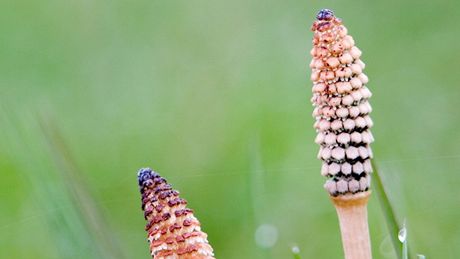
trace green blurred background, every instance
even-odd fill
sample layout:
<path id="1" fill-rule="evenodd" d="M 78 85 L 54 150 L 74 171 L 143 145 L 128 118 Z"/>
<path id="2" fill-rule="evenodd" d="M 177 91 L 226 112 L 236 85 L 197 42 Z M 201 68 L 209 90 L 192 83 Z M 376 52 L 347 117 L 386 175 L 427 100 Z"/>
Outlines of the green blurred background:
<path id="1" fill-rule="evenodd" d="M 342 18 L 362 51 L 373 96 L 374 154 L 399 223 L 406 219 L 409 232 L 409 246 L 413 255 L 420 253 L 430 258 L 457 258 L 460 254 L 460 120 L 458 108 L 460 97 L 458 78 L 460 65 L 460 1 L 261 1 L 85 0 L 63 1 L 5 0 L 0 5 L 0 258 L 149 258 L 136 178 L 138 168 L 149 166 L 160 172 L 179 190 L 200 219 L 218 258 L 292 258 L 291 248 L 298 245 L 302 258 L 342 258 L 342 250 L 335 211 L 324 190 L 314 137 L 308 64 L 312 33 L 308 31 L 317 11 L 324 7 L 332 8 Z M 388 231 L 376 195 L 368 205 L 374 258 L 395 258 Z"/>

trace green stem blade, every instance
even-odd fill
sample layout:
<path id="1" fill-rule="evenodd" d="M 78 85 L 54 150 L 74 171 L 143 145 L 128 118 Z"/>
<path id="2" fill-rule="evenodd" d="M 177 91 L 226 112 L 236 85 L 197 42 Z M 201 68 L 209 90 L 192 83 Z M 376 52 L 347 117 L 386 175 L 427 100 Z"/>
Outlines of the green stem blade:
<path id="1" fill-rule="evenodd" d="M 401 259 L 403 251 L 402 250 L 401 245 L 398 239 L 398 233 L 400 228 L 396 218 L 395 212 L 386 192 L 381 178 L 376 165 L 375 162 L 372 162 L 373 171 L 374 187 L 375 192 L 378 197 L 387 225 L 389 231 L 393 246 L 395 250 L 397 256 Z"/>

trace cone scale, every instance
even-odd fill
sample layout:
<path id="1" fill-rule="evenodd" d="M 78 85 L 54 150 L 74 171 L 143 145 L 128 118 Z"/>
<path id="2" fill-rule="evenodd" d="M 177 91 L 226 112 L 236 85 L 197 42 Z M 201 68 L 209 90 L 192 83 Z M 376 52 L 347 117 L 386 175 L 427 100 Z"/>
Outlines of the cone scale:
<path id="1" fill-rule="evenodd" d="M 370 176 L 372 172 L 371 159 L 373 155 L 369 145 L 375 140 L 369 129 L 374 125 L 369 115 L 372 109 L 368 101 L 372 94 L 367 87 L 368 77 L 362 72 L 366 65 L 360 60 L 361 52 L 340 19 L 336 17 L 331 10 L 323 9 L 317 15 L 316 19 L 311 28 L 314 34 L 313 38 L 312 59 L 310 64 L 313 96 L 312 101 L 314 107 L 313 116 L 316 120 L 314 126 L 317 132 L 315 142 L 321 146 L 317 157 L 322 161 L 321 173 L 326 179 L 324 187 L 329 194 L 338 214 L 345 257 L 349 259 L 372 259 L 367 218 L 367 202 L 370 195 Z"/>

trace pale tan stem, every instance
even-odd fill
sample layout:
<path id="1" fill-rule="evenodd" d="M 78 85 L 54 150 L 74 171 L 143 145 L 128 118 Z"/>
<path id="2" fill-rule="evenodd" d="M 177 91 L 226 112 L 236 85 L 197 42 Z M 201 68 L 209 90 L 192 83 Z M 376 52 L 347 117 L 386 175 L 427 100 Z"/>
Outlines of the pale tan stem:
<path id="1" fill-rule="evenodd" d="M 331 196 L 333 202 L 337 212 L 339 220 L 343 246 L 345 257 L 347 259 L 371 259 L 372 257 L 367 214 L 367 203 L 370 195 L 370 191 L 353 194 L 348 194 L 335 197 Z"/>

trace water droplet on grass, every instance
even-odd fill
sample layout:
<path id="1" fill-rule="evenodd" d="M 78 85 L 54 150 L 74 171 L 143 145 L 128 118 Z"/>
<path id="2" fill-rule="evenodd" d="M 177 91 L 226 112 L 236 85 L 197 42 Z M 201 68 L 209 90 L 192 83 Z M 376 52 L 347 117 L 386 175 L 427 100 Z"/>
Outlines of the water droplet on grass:
<path id="1" fill-rule="evenodd" d="M 398 238 L 401 243 L 405 243 L 407 238 L 407 237 L 406 220 L 404 219 L 403 225 L 401 229 L 399 230 L 398 234 Z"/>
<path id="2" fill-rule="evenodd" d="M 401 229 L 400 230 L 398 234 L 398 238 L 401 243 L 404 243 L 406 241 L 407 235 L 407 231 L 405 227 L 404 227 Z"/>

